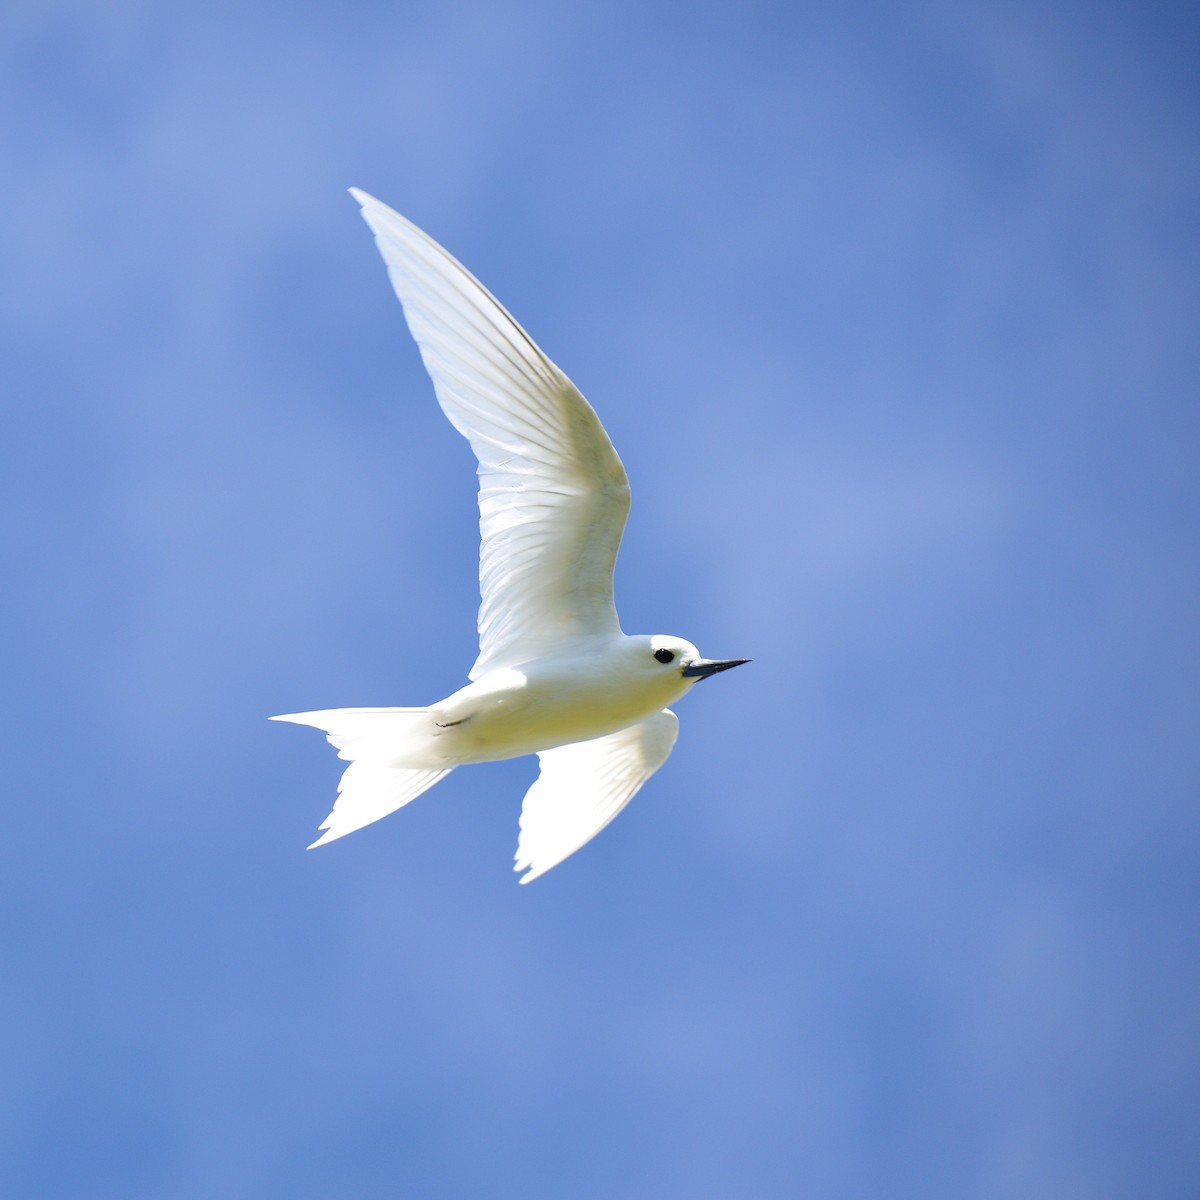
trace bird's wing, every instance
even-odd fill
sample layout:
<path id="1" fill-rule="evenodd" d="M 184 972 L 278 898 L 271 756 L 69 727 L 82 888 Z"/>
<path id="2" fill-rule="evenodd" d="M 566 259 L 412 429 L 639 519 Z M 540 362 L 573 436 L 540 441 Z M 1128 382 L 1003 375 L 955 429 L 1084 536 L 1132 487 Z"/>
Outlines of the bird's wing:
<path id="1" fill-rule="evenodd" d="M 481 542 L 479 631 L 480 653 L 469 676 L 474 679 L 494 668 L 519 665 L 580 637 L 620 632 L 611 589 L 614 564 L 630 502 L 625 471 L 595 412 L 572 383 L 540 350 L 500 303 L 450 254 L 410 222 L 366 193 L 352 189 L 379 247 L 445 415 L 469 441 L 478 459 Z"/>
<path id="2" fill-rule="evenodd" d="M 520 820 L 520 833 L 514 870 L 528 870 L 519 881 L 524 884 L 551 869 L 592 839 L 625 807 L 649 777 L 667 760 L 678 734 L 678 718 L 666 708 L 639 723 L 607 736 L 539 752 L 540 774 L 524 798 Z"/>

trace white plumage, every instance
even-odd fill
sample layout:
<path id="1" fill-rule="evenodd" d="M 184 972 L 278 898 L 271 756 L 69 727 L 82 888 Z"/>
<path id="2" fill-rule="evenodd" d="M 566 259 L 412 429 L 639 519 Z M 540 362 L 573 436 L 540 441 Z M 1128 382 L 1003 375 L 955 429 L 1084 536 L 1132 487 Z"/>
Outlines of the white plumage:
<path id="1" fill-rule="evenodd" d="M 667 708 L 698 680 L 747 660 L 705 661 L 691 643 L 665 635 L 626 637 L 619 626 L 612 590 L 613 567 L 629 507 L 629 486 L 623 466 L 597 417 L 582 395 L 485 288 L 428 235 L 376 199 L 352 188 L 375 237 L 444 413 L 470 443 L 479 462 L 480 566 L 479 654 L 465 688 L 427 708 L 326 710 L 271 718 L 318 727 L 348 762 L 334 807 L 315 846 L 339 838 L 405 805 L 458 765 L 538 753 L 542 772 L 524 799 L 516 864 L 526 883 L 562 861 L 606 826 L 668 757 L 679 723 Z"/>

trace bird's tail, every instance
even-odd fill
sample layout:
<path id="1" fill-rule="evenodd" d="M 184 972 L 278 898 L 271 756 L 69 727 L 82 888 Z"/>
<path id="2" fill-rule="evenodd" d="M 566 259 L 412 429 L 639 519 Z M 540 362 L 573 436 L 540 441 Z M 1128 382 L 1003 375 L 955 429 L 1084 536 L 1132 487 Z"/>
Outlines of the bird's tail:
<path id="1" fill-rule="evenodd" d="M 449 773 L 452 768 L 433 764 L 428 760 L 431 723 L 428 708 L 371 708 L 367 709 L 336 709 L 276 716 L 269 719 L 310 726 L 322 730 L 341 758 L 350 761 L 338 785 L 338 799 L 320 828 L 323 832 L 310 849 L 341 837 L 378 820 L 410 802 Z"/>

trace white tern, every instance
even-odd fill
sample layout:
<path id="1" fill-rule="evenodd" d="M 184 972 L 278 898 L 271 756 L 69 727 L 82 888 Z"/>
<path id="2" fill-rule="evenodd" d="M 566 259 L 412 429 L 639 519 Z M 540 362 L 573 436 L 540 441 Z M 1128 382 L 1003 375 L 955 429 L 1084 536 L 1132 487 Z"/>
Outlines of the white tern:
<path id="1" fill-rule="evenodd" d="M 538 754 L 541 773 L 524 797 L 515 866 L 525 884 L 564 860 L 605 828 L 671 754 L 679 723 L 668 707 L 702 679 L 750 660 L 706 660 L 688 640 L 666 635 L 623 635 L 613 600 L 613 569 L 631 498 L 625 470 L 592 407 L 495 298 L 448 252 L 402 216 L 366 193 L 350 189 L 371 228 L 444 414 L 469 442 L 478 460 L 481 543 L 480 566 L 479 653 L 466 686 L 426 708 L 339 708 L 270 718 L 319 728 L 348 763 L 334 805 L 313 847 L 342 837 L 403 807 L 458 766 Z"/>

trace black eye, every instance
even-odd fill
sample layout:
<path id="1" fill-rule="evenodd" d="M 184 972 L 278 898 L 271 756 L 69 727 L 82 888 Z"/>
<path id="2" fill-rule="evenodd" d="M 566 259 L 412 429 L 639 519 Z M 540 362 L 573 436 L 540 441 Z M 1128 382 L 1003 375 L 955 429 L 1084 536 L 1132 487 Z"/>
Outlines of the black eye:
<path id="1" fill-rule="evenodd" d="M 654 657 L 659 663 L 666 664 L 672 662 L 675 657 L 674 652 L 664 648 L 660 648 L 654 652 Z"/>

